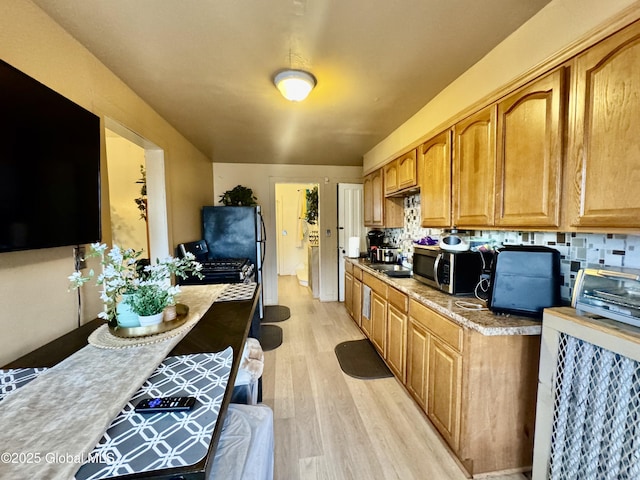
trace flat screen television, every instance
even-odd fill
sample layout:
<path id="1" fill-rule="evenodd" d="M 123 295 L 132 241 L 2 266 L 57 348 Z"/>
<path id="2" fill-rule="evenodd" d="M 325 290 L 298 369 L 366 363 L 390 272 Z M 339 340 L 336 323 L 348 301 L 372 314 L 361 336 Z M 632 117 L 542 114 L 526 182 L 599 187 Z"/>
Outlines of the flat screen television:
<path id="1" fill-rule="evenodd" d="M 0 252 L 37 249 L 90 243 L 101 240 L 100 203 L 100 122 L 97 116 L 8 64 L 0 60 Z"/>

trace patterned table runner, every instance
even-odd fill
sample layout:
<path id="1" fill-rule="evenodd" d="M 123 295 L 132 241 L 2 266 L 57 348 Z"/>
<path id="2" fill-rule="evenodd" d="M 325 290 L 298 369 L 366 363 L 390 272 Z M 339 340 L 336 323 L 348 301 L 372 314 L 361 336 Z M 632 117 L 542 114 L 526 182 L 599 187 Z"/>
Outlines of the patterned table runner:
<path id="1" fill-rule="evenodd" d="M 219 412 L 227 385 L 233 359 L 233 351 L 230 346 L 223 352 L 186 355 L 166 358 L 137 392 L 123 410 L 113 421 L 94 450 L 89 455 L 89 459 L 76 474 L 76 480 L 91 480 L 195 464 L 205 457 L 216 425 Z M 135 413 L 134 406 L 142 398 L 153 398 L 162 396 L 192 396 L 197 398 L 195 407 L 190 412 L 145 414 Z"/>
<path id="2" fill-rule="evenodd" d="M 159 343 L 124 349 L 103 349 L 88 345 L 53 367 L 46 370 L 20 390 L 20 394 L 7 396 L 0 403 L 0 451 L 8 461 L 0 463 L 0 478 L 39 478 L 67 480 L 73 476 L 103 435 L 110 423 L 187 332 Z M 227 285 L 183 286 L 180 302 L 189 306 L 189 318 L 201 318 Z"/>

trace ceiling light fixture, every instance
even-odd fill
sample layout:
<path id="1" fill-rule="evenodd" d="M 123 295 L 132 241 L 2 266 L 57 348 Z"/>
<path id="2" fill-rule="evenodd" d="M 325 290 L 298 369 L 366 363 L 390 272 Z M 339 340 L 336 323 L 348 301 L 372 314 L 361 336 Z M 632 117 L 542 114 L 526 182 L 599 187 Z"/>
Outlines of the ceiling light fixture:
<path id="1" fill-rule="evenodd" d="M 288 100 L 298 102 L 302 101 L 307 98 L 307 97 L 316 84 L 316 79 L 311 73 L 301 70 L 284 70 L 275 75 L 274 80 L 275 85 L 284 97 Z"/>

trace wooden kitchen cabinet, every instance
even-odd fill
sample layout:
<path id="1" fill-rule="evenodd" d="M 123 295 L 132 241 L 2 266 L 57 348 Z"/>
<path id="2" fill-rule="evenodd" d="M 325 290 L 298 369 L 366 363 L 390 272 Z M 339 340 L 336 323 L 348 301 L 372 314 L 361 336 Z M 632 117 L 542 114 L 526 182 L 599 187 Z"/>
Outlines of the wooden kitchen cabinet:
<path id="1" fill-rule="evenodd" d="M 366 333 L 376 349 L 378 350 L 383 358 L 385 357 L 387 326 L 387 291 L 388 287 L 386 283 L 370 274 L 365 272 L 363 275 L 363 283 L 371 289 L 370 304 L 370 308 L 369 329 Z M 363 314 L 363 326 L 365 320 Z"/>
<path id="2" fill-rule="evenodd" d="M 384 166 L 383 169 L 384 175 L 385 195 L 394 194 L 398 189 L 398 165 L 397 160 L 393 160 Z"/>
<path id="3" fill-rule="evenodd" d="M 427 414 L 447 442 L 454 450 L 458 450 L 460 431 L 461 375 L 462 355 L 434 336 L 431 335 L 429 349 L 429 376 Z"/>
<path id="4" fill-rule="evenodd" d="M 408 298 L 405 294 L 394 288 L 388 287 L 388 294 L 387 328 L 386 349 L 386 360 L 389 367 L 395 375 L 402 383 L 406 382 L 405 374 L 406 364 L 406 344 L 408 309 Z"/>
<path id="5" fill-rule="evenodd" d="M 451 147 L 451 130 L 447 130 L 424 143 L 419 149 L 420 153 L 418 160 L 418 180 L 420 188 L 421 204 L 421 227 L 447 227 L 451 226 Z"/>
<path id="6" fill-rule="evenodd" d="M 569 212 L 569 225 L 575 227 L 637 229 L 640 225 L 640 197 L 637 192 L 640 181 L 640 156 L 639 152 L 640 112 L 640 23 L 636 22 L 592 47 L 575 59 L 570 97 L 570 120 L 568 169 L 565 190 L 569 197 L 566 206 Z"/>
<path id="7" fill-rule="evenodd" d="M 494 222 L 494 204 L 496 153 L 495 143 L 496 127 L 496 105 L 491 105 L 465 119 L 454 126 L 454 143 L 455 147 L 453 175 L 453 225 L 457 227 L 479 227 L 492 226 Z"/>
<path id="8" fill-rule="evenodd" d="M 377 227 L 398 228 L 404 226 L 404 204 L 402 198 L 386 198 L 384 194 L 384 174 L 383 169 L 378 169 L 364 177 L 363 183 L 364 213 L 364 225 L 367 227 Z"/>
<path id="9" fill-rule="evenodd" d="M 413 149 L 401 156 L 393 160 L 383 167 L 384 173 L 385 191 L 385 195 L 390 195 L 399 194 L 417 186 L 417 149 Z"/>
<path id="10" fill-rule="evenodd" d="M 498 103 L 497 131 L 496 198 L 495 225 L 503 227 L 558 227 L 560 223 L 560 207 L 561 175 L 563 162 L 564 114 L 565 93 L 564 82 L 564 69 L 562 68 L 519 90 Z"/>
<path id="11" fill-rule="evenodd" d="M 521 335 L 485 335 L 457 324 L 413 299 L 410 299 L 407 333 L 407 380 L 406 387 L 455 454 L 467 472 L 472 475 L 511 469 L 527 469 L 532 463 L 538 363 L 541 337 Z"/>
<path id="12" fill-rule="evenodd" d="M 350 316 L 353 318 L 353 286 L 354 282 L 353 275 L 345 268 L 344 289 L 344 300 L 345 308 Z M 345 267 L 348 263 L 346 261 Z"/>
<path id="13" fill-rule="evenodd" d="M 383 207 L 384 203 L 383 184 L 383 170 L 377 170 L 364 177 L 363 184 L 364 212 L 364 225 L 370 227 L 377 227 L 384 226 L 384 216 Z"/>
<path id="14" fill-rule="evenodd" d="M 463 329 L 459 326 L 418 302 L 411 300 L 410 307 L 410 314 L 413 325 L 418 324 L 426 330 L 428 342 L 427 353 L 421 360 L 427 364 L 417 367 L 426 371 L 426 405 L 424 405 L 427 415 L 447 442 L 456 452 L 459 448 L 462 359 L 461 353 L 463 338 Z"/>
<path id="15" fill-rule="evenodd" d="M 362 309 L 362 282 L 354 275 L 353 281 L 352 296 L 352 317 L 358 326 L 360 327 L 362 323 L 361 315 Z"/>
<path id="16" fill-rule="evenodd" d="M 427 408 L 427 398 L 429 363 L 429 356 L 430 334 L 422 322 L 410 316 L 407 323 L 407 344 L 406 367 L 406 387 L 409 392 L 422 409 L 426 412 Z"/>

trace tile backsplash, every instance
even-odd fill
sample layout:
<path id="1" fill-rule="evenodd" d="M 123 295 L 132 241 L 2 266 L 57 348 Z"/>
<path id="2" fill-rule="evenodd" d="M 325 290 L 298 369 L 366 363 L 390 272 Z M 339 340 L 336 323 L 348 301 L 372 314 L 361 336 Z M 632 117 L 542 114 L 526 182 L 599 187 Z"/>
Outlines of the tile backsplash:
<path id="1" fill-rule="evenodd" d="M 471 236 L 485 238 L 497 247 L 503 245 L 542 245 L 557 249 L 561 256 L 561 293 L 563 300 L 570 301 L 576 274 L 580 268 L 595 264 L 606 266 L 627 267 L 640 269 L 640 235 L 581 233 L 497 231 L 482 230 L 473 232 Z M 384 230 L 389 242 L 395 245 L 411 258 L 413 251 L 413 241 L 427 236 L 440 237 L 441 229 L 425 229 L 420 226 L 420 195 L 405 197 L 405 211 L 404 228 L 390 229 Z"/>

